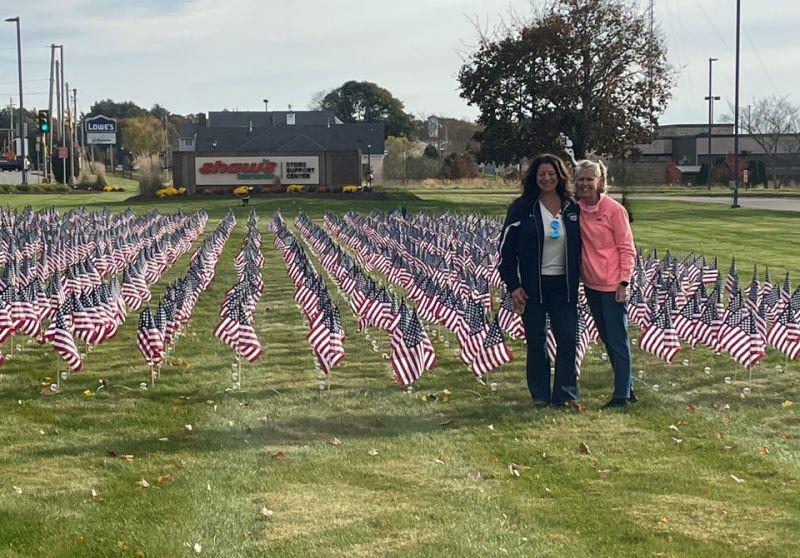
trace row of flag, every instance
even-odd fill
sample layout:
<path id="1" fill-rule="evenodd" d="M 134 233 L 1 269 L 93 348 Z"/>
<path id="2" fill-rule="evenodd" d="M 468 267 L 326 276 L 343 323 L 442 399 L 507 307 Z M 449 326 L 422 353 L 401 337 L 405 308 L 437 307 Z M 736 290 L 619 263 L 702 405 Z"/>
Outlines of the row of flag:
<path id="1" fill-rule="evenodd" d="M 264 258 L 261 249 L 261 235 L 258 229 L 258 220 L 255 210 L 251 209 L 247 223 L 247 231 L 241 248 L 235 258 L 234 264 L 237 276 L 237 283 L 228 289 L 220 309 L 220 320 L 214 330 L 214 335 L 230 347 L 238 358 L 243 358 L 250 362 L 254 362 L 263 354 L 263 348 L 255 332 L 253 325 L 255 308 L 263 293 L 264 287 L 262 276 Z"/>
<path id="2" fill-rule="evenodd" d="M 209 287 L 215 276 L 215 269 L 221 253 L 236 223 L 233 213 L 229 211 L 210 235 L 203 240 L 190 259 L 187 273 L 167 286 L 164 295 L 153 312 L 148 305 L 142 309 L 137 327 L 137 348 L 145 361 L 151 369 L 158 368 L 163 364 L 167 348 L 173 346 L 181 330 L 188 322 L 201 293 Z"/>
<path id="3" fill-rule="evenodd" d="M 116 273 L 121 266 L 147 265 L 155 252 L 154 245 L 170 246 L 167 262 L 179 257 L 204 228 L 207 217 L 202 211 L 187 217 L 181 213 L 167 216 L 152 213 L 136 218 L 130 211 L 121 219 L 113 219 L 106 211 L 91 213 L 79 211 L 69 212 L 62 221 L 54 211 L 24 212 L 25 219 L 6 218 L 1 221 L 18 227 L 22 230 L 12 231 L 4 230 L 0 236 L 10 249 L 10 254 L 4 254 L 5 265 L 0 284 L 0 342 L 16 333 L 27 335 L 41 344 L 50 343 L 74 371 L 79 371 L 83 364 L 82 354 L 78 349 L 74 339 L 82 340 L 90 347 L 114 337 L 127 315 L 128 307 L 125 300 L 126 282 L 120 284 Z M 41 240 L 58 235 L 80 238 L 82 242 L 67 259 L 48 258 L 47 253 L 53 244 Z M 157 281 L 165 268 L 158 264 L 148 276 L 149 281 Z M 101 238 L 105 249 L 100 250 L 101 242 L 89 240 L 85 235 L 92 227 Z M 98 254 L 109 261 L 120 264 L 98 266 L 95 259 Z M 148 232 L 154 236 L 139 235 L 133 240 L 131 231 Z M 149 293 L 147 282 L 139 287 Z M 0 364 L 5 360 L 0 352 Z M 31 265 L 37 259 L 40 265 Z"/>
<path id="4" fill-rule="evenodd" d="M 330 213 L 325 215 L 324 225 L 363 262 L 368 262 L 393 284 L 404 289 L 420 317 L 432 323 L 439 323 L 453 332 L 459 342 L 461 359 L 478 378 L 513 359 L 496 315 L 491 321 L 487 321 L 487 308 L 491 308 L 491 294 L 487 278 L 483 276 L 483 281 L 461 281 L 469 274 L 452 268 L 465 265 L 459 258 L 440 259 L 433 267 L 429 265 L 430 259 L 415 254 L 411 247 L 415 244 L 404 234 L 413 228 L 405 225 L 399 213 L 385 215 L 379 235 L 373 225 L 377 220 L 377 214 L 373 213 L 369 221 L 352 212 L 342 219 Z M 454 245 L 456 236 L 451 233 L 449 243 L 437 240 L 441 231 L 428 230 L 424 235 L 429 246 Z M 489 297 L 482 296 L 485 289 Z"/>
<path id="5" fill-rule="evenodd" d="M 388 359 L 400 384 L 407 385 L 419 379 L 424 372 L 430 370 L 436 363 L 435 351 L 415 309 L 410 309 L 403 299 L 398 306 L 395 295 L 375 282 L 346 251 L 341 248 L 333 239 L 304 213 L 298 213 L 294 223 L 304 239 L 318 258 L 322 265 L 334 280 L 345 297 L 357 319 L 361 331 L 372 325 L 389 333 L 392 350 Z"/>
<path id="6" fill-rule="evenodd" d="M 268 228 L 275 234 L 275 244 L 286 264 L 287 270 L 295 285 L 294 299 L 300 307 L 307 320 L 309 329 L 307 337 L 314 353 L 317 365 L 322 372 L 329 374 L 333 368 L 341 363 L 345 356 L 344 342 L 345 336 L 338 307 L 334 304 L 323 279 L 317 273 L 300 244 L 288 228 L 280 212 L 275 212 Z"/>

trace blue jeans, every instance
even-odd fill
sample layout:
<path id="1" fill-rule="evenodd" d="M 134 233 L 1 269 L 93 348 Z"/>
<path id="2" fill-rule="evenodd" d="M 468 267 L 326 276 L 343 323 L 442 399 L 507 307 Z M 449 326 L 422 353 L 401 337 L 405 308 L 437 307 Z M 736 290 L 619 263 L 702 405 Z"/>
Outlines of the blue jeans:
<path id="1" fill-rule="evenodd" d="M 624 399 L 630 399 L 632 386 L 631 349 L 627 326 L 627 304 L 616 302 L 614 292 L 606 292 L 596 291 L 587 287 L 585 291 L 588 303 L 596 324 L 600 338 L 605 345 L 614 373 L 614 389 L 613 398 Z"/>
<path id="2" fill-rule="evenodd" d="M 526 335 L 527 345 L 526 373 L 528 386 L 533 399 L 548 401 L 557 404 L 578 400 L 576 353 L 577 306 L 576 301 L 567 301 L 567 282 L 564 276 L 541 276 L 542 303 L 538 302 L 538 293 L 528 293 L 529 297 L 522 317 Z M 557 346 L 554 383 L 551 394 L 550 373 L 550 364 L 546 349 L 546 316 L 549 316 Z"/>

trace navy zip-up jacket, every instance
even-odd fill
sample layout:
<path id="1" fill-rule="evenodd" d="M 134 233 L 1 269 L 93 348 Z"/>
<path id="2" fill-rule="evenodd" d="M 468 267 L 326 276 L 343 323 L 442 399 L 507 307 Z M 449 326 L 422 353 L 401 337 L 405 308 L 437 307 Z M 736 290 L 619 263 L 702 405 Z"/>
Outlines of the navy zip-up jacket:
<path id="1" fill-rule="evenodd" d="M 522 286 L 530 300 L 542 303 L 541 276 L 541 266 L 544 231 L 543 220 L 537 198 L 534 202 L 521 196 L 510 205 L 505 222 L 500 244 L 500 258 L 498 270 L 510 293 Z M 568 301 L 575 303 L 578 297 L 579 270 L 581 249 L 579 221 L 579 207 L 573 198 L 562 197 L 562 215 L 566 245 L 566 277 L 568 289 Z"/>

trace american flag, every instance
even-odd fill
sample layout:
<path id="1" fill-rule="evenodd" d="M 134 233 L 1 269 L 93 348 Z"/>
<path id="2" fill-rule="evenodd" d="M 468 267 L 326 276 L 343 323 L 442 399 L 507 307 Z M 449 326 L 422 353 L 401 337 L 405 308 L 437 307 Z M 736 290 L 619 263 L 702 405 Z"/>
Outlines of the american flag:
<path id="1" fill-rule="evenodd" d="M 732 292 L 739 282 L 738 273 L 736 267 L 736 261 L 734 255 L 725 283 L 725 291 Z"/>
<path id="2" fill-rule="evenodd" d="M 483 342 L 487 329 L 486 319 L 483 306 L 473 299 L 467 299 L 464 317 L 464 327 L 457 331 L 457 337 L 461 348 L 460 355 L 461 360 L 466 364 L 471 364 L 474 360 L 476 355 L 481 351 Z"/>
<path id="3" fill-rule="evenodd" d="M 746 368 L 752 367 L 754 357 L 751 347 L 752 340 L 750 328 L 751 322 L 751 316 L 742 306 L 729 312 L 720 329 L 719 336 L 720 346 L 728 352 L 734 360 Z"/>
<path id="4" fill-rule="evenodd" d="M 263 354 L 263 348 L 259 341 L 248 315 L 240 307 L 239 312 L 238 335 L 236 351 L 237 355 L 244 358 L 250 362 L 255 362 Z"/>
<path id="5" fill-rule="evenodd" d="M 656 311 L 650 324 L 640 338 L 639 343 L 640 348 L 645 351 L 655 355 L 670 364 L 681 349 L 677 333 L 672 325 L 669 312 L 665 309 L 661 309 Z"/>
<path id="6" fill-rule="evenodd" d="M 681 338 L 690 343 L 694 343 L 694 338 L 693 334 L 701 313 L 698 301 L 696 297 L 691 297 L 674 319 L 673 323 L 676 331 Z"/>
<path id="7" fill-rule="evenodd" d="M 58 310 L 52 327 L 48 329 L 48 340 L 56 351 L 67 363 L 72 371 L 77 373 L 81 370 L 83 363 L 81 355 L 76 345 L 72 334 L 65 320 L 64 312 Z"/>
<path id="8" fill-rule="evenodd" d="M 770 330 L 767 339 L 771 345 L 786 355 L 787 358 L 794 360 L 800 358 L 800 326 L 796 320 L 791 305 L 787 305 L 781 313 L 777 321 Z"/>
<path id="9" fill-rule="evenodd" d="M 406 385 L 416 381 L 428 367 L 427 363 L 434 356 L 427 351 L 432 352 L 432 347 L 426 348 L 424 341 L 424 332 L 417 314 L 413 311 L 404 324 L 395 328 L 391 336 L 392 351 L 389 361 L 400 383 Z"/>
<path id="10" fill-rule="evenodd" d="M 501 326 L 509 335 L 513 339 L 524 339 L 525 336 L 524 327 L 521 317 L 515 311 L 513 300 L 509 291 L 505 287 L 501 288 L 503 293 L 498 311 L 498 320 Z"/>
<path id="11" fill-rule="evenodd" d="M 157 361 L 157 355 L 163 354 L 163 343 L 161 339 L 161 333 L 157 328 L 149 307 L 145 307 L 140 314 L 137 330 L 137 347 L 148 365 L 153 366 L 157 365 L 160 360 Z"/>
<path id="12" fill-rule="evenodd" d="M 235 350 L 238 344 L 239 327 L 241 307 L 234 299 L 230 299 L 225 307 L 226 309 L 219 322 L 214 330 L 214 335 L 230 347 Z"/>
<path id="13" fill-rule="evenodd" d="M 477 377 L 481 377 L 491 370 L 495 369 L 512 360 L 513 356 L 505 341 L 497 317 L 495 317 L 484 338 L 479 351 L 475 355 L 472 362 L 472 371 Z"/>

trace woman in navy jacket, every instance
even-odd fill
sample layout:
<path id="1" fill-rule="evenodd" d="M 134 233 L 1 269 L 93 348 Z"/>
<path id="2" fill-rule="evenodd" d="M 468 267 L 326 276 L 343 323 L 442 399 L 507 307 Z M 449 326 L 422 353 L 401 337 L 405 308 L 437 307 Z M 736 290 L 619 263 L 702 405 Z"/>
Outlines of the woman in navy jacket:
<path id="1" fill-rule="evenodd" d="M 574 199 L 566 165 L 559 157 L 544 153 L 533 160 L 522 181 L 523 193 L 509 208 L 501 238 L 499 272 L 513 298 L 517 311 L 521 312 L 527 338 L 527 353 L 526 372 L 528 385 L 535 406 L 544 406 L 548 404 L 574 406 L 578 399 L 576 360 L 576 342 L 579 259 L 581 249 L 578 206 Z M 550 376 L 550 364 L 546 349 L 546 317 L 548 315 L 557 345 L 554 382 L 551 391 Z"/>

